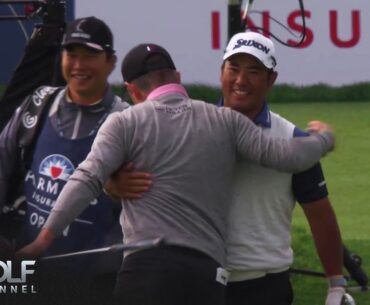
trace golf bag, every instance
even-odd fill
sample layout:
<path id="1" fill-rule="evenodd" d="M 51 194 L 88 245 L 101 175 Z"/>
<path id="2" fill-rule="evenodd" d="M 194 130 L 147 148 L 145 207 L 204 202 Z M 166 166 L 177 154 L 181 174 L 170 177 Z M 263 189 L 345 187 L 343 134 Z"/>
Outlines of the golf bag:
<path id="1" fill-rule="evenodd" d="M 37 88 L 44 85 L 55 86 L 64 86 L 65 82 L 61 75 L 60 60 L 61 41 L 64 33 L 65 21 L 65 3 L 61 0 L 48 0 L 42 8 L 43 23 L 36 25 L 33 34 L 26 47 L 24 54 L 14 72 L 0 100 L 0 131 L 2 130 L 16 109 L 28 95 L 32 93 Z"/>
<path id="2" fill-rule="evenodd" d="M 38 94 L 40 90 L 34 91 L 41 86 L 64 86 L 65 82 L 62 76 L 60 66 L 61 43 L 64 32 L 65 16 L 65 2 L 61 0 L 50 0 L 44 1 L 35 8 L 43 18 L 43 23 L 36 25 L 31 38 L 26 47 L 24 53 L 9 82 L 0 101 L 0 131 L 2 130 L 18 107 L 21 106 L 22 111 L 29 111 L 34 116 L 38 116 L 40 122 L 47 111 L 52 92 L 48 94 L 42 93 L 44 97 L 43 101 L 38 108 L 31 102 L 33 97 L 32 93 Z M 38 130 L 37 125 L 31 129 L 27 129 L 20 123 L 17 132 L 17 141 L 20 148 L 19 163 L 18 169 L 14 174 L 9 184 L 11 186 L 6 196 L 8 205 L 6 205 L 0 213 L 0 235 L 2 235 L 9 241 L 13 242 L 14 236 L 23 221 L 25 213 L 25 205 L 23 193 L 23 185 L 22 180 L 25 173 L 25 164 L 33 149 L 33 140 L 37 135 Z"/>

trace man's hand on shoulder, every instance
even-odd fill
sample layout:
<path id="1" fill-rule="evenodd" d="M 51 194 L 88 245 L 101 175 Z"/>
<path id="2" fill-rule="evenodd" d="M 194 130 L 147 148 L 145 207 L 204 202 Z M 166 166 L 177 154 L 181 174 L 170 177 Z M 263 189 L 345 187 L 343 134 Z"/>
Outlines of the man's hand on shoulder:
<path id="1" fill-rule="evenodd" d="M 310 121 L 307 126 L 307 128 L 308 132 L 313 133 L 320 134 L 323 139 L 325 142 L 328 149 L 327 151 L 330 151 L 334 149 L 335 140 L 335 136 L 333 128 L 328 124 L 324 122 L 315 120 L 317 121 Z"/>

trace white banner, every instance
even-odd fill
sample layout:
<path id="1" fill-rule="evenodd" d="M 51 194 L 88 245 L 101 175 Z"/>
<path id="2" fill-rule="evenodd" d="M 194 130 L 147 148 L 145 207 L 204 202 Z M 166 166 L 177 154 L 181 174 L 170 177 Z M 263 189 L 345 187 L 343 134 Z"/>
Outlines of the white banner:
<path id="1" fill-rule="evenodd" d="M 188 0 L 184 1 L 168 0 L 112 0 L 104 1 L 76 0 L 76 17 L 94 15 L 106 21 L 112 29 L 115 37 L 115 46 L 119 60 L 117 67 L 111 78 L 111 82 L 121 82 L 120 63 L 124 55 L 131 47 L 143 42 L 152 42 L 162 45 L 170 52 L 181 75 L 184 83 L 197 83 L 218 85 L 223 52 L 227 42 L 227 0 Z M 368 59 L 370 54 L 370 36 L 366 29 L 370 29 L 370 0 L 357 0 L 353 1 L 343 0 L 304 0 L 307 29 L 307 37 L 302 48 L 297 49 L 286 47 L 274 40 L 277 51 L 277 68 L 279 72 L 278 82 L 299 85 L 308 85 L 320 83 L 339 85 L 370 81 L 370 63 Z M 284 41 L 292 40 L 297 42 L 302 29 L 302 23 L 297 0 L 254 0 L 249 17 L 254 26 L 265 27 Z M 267 17 L 272 17 L 285 25 L 293 34 L 288 32 Z"/>

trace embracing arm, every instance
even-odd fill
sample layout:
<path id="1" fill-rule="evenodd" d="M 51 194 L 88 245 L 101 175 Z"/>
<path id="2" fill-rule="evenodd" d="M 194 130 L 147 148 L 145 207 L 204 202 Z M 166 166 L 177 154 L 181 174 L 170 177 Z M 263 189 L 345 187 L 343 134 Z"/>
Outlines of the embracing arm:
<path id="1" fill-rule="evenodd" d="M 133 162 L 129 162 L 129 163 L 121 167 L 118 171 L 111 175 L 104 188 L 105 192 L 112 200 L 116 201 L 120 201 L 121 198 L 126 199 L 136 199 L 141 198 L 143 193 L 149 190 L 152 183 L 152 178 L 150 173 L 137 171 L 135 170 Z"/>
<path id="2" fill-rule="evenodd" d="M 237 149 L 241 156 L 252 162 L 283 171 L 292 172 L 299 172 L 307 169 L 313 166 L 317 161 L 334 147 L 334 134 L 331 128 L 328 124 L 318 121 L 310 122 L 308 126 L 312 134 L 306 137 L 286 139 L 273 137 L 263 134 L 262 130 L 246 117 L 234 111 L 231 113 L 234 124 L 233 128 L 236 136 Z"/>

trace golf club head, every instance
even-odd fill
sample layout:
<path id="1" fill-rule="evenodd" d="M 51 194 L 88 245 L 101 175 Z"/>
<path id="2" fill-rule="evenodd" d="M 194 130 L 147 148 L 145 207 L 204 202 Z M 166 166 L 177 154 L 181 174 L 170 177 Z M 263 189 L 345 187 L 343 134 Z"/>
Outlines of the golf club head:
<path id="1" fill-rule="evenodd" d="M 351 295 L 347 293 L 345 293 L 342 300 L 341 305 L 356 305 L 355 301 Z"/>
<path id="2" fill-rule="evenodd" d="M 14 259 L 15 255 L 15 251 L 13 247 L 9 241 L 8 243 L 8 240 L 1 236 L 0 237 L 0 259 L 1 261 L 10 260 Z"/>

